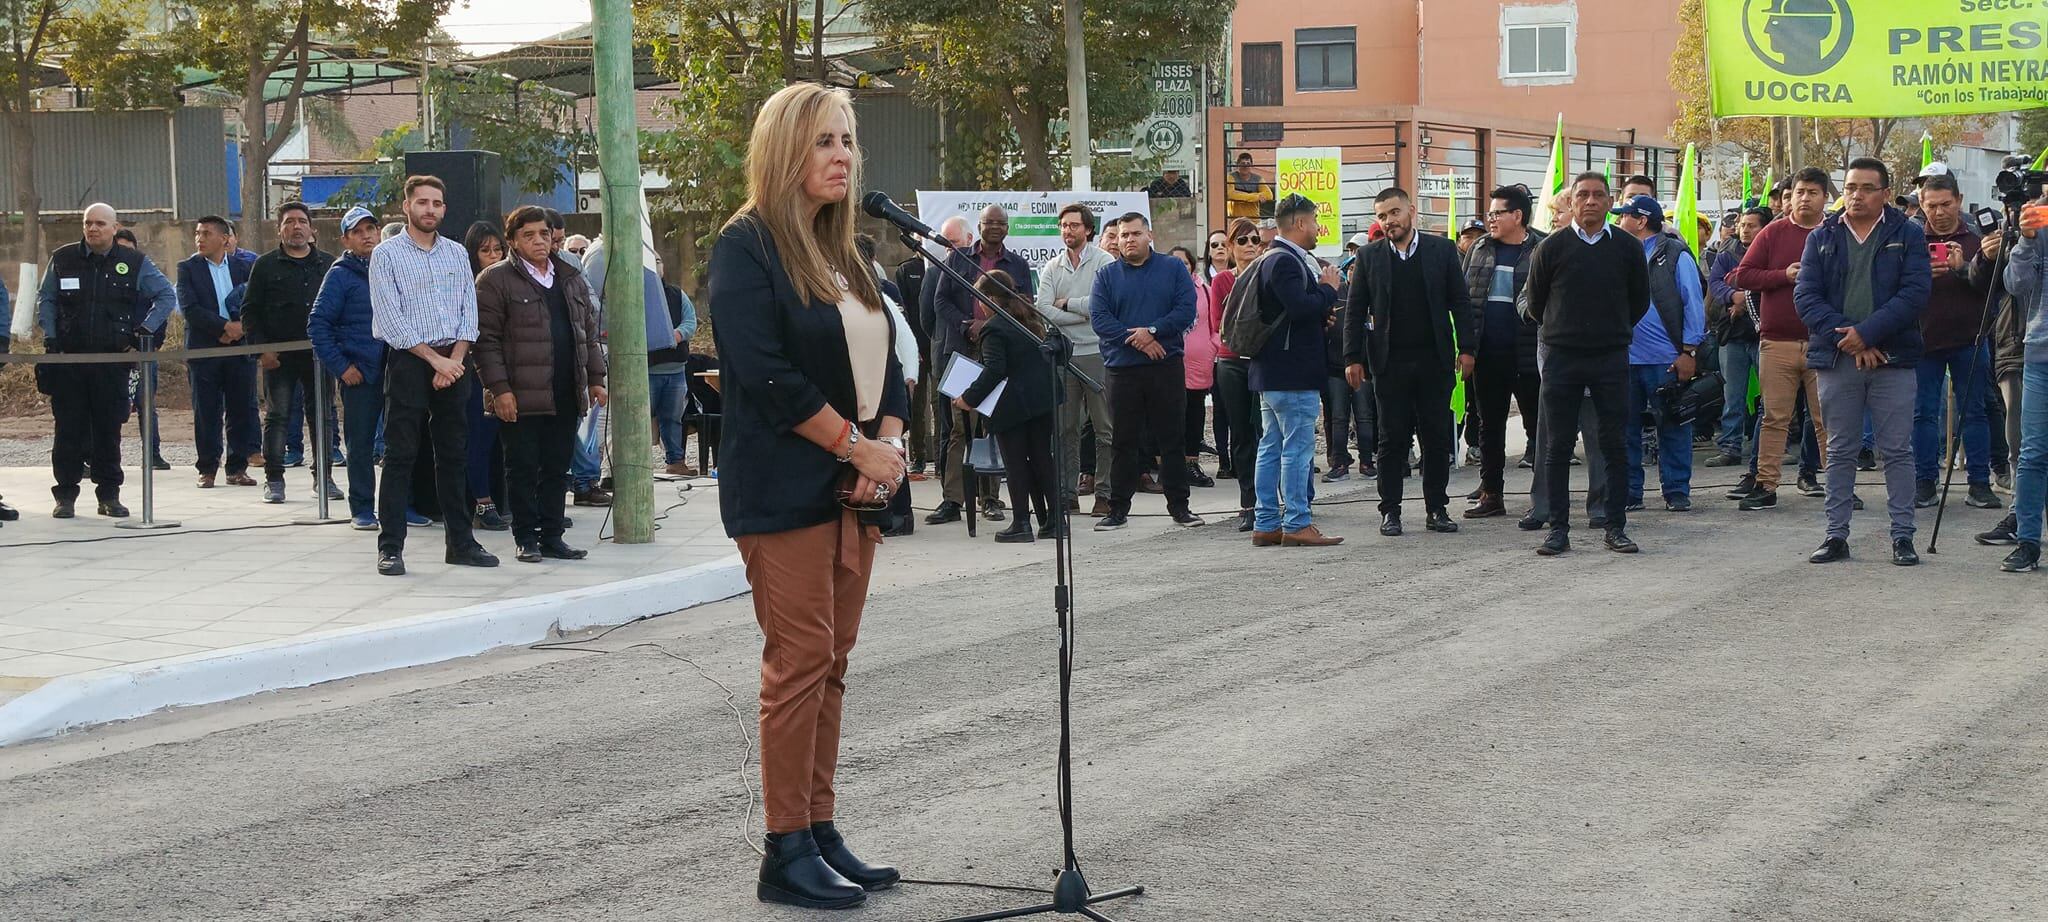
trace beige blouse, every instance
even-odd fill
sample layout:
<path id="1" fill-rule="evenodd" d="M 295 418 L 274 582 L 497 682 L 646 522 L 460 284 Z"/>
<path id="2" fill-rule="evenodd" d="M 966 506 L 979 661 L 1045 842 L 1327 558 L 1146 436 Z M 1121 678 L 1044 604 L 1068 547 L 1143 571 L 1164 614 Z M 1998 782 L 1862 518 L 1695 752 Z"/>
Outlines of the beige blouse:
<path id="1" fill-rule="evenodd" d="M 874 421 L 879 416 L 879 404 L 886 382 L 887 362 L 891 354 L 892 323 L 886 310 L 871 310 L 852 293 L 841 279 L 842 297 L 838 305 L 844 329 L 856 392 L 858 421 L 864 423 Z"/>

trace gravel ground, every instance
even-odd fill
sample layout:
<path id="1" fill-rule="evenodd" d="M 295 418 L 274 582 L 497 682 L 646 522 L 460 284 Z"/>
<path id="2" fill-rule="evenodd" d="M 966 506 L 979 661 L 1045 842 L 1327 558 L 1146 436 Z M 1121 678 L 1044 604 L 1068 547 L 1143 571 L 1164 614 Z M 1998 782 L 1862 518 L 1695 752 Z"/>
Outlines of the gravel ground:
<path id="1" fill-rule="evenodd" d="M 1818 569 L 1802 561 L 1818 535 L 1818 501 L 1794 499 L 1774 514 L 1739 514 L 1716 498 L 1690 517 L 1650 512 L 1632 525 L 1645 553 L 1627 558 L 1592 549 L 1545 561 L 1507 519 L 1468 524 L 1463 534 L 1377 538 L 1371 504 L 1326 505 L 1318 518 L 1351 541 L 1338 550 L 1257 550 L 1225 527 L 1170 534 L 1087 550 L 1080 563 L 1076 739 L 1080 855 L 1099 890 L 1142 882 L 1149 894 L 1104 908 L 1118 920 L 1561 919 L 2033 920 L 2048 897 L 2048 610 L 2039 578 L 1998 576 L 1995 553 L 1966 541 L 1996 513 L 1952 509 L 1943 552 L 1915 571 L 1885 564 L 1878 516 L 1859 516 L 1855 562 Z M 754 902 L 740 726 L 750 726 L 759 643 L 746 600 L 623 628 L 594 645 L 617 653 L 515 652 L 270 696 L 0 752 L 0 919 L 606 919 L 789 920 L 819 917 Z M 878 591 L 854 659 L 841 781 L 842 822 L 862 850 L 919 876 L 1036 885 L 1059 858 L 1052 781 L 1054 643 L 1045 564 Z M 1017 905 L 1016 895 L 909 884 L 871 900 L 859 919 L 926 920 Z M 736 712 L 705 674 L 732 688 Z"/>

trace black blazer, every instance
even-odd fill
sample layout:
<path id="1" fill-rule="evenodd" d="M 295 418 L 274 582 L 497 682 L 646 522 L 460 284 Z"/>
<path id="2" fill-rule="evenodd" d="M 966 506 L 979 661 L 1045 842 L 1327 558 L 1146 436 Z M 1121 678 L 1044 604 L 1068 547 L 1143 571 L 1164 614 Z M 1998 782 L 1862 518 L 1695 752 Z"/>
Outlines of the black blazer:
<path id="1" fill-rule="evenodd" d="M 1008 379 L 1008 384 L 993 416 L 989 417 L 987 428 L 992 432 L 1008 431 L 1054 411 L 1057 401 L 1052 379 L 1052 367 L 1037 343 L 999 319 L 991 318 L 984 327 L 980 341 L 983 371 L 963 395 L 969 405 L 978 406 L 998 383 Z"/>
<path id="2" fill-rule="evenodd" d="M 186 320 L 187 348 L 219 347 L 225 323 L 219 312 L 219 305 L 227 293 L 216 293 L 209 267 L 204 257 L 195 253 L 177 265 L 176 288 L 181 310 Z M 247 283 L 255 261 L 253 257 L 245 258 L 238 251 L 229 253 L 226 260 L 232 283 L 238 287 Z M 239 311 L 231 310 L 231 315 L 239 320 Z"/>
<path id="3" fill-rule="evenodd" d="M 831 522 L 841 514 L 837 491 L 847 466 L 793 430 L 828 405 L 847 419 L 856 419 L 857 399 L 844 331 L 837 305 L 801 300 L 766 229 L 750 217 L 741 217 L 722 231 L 711 252 L 707 296 L 720 363 L 723 407 L 718 490 L 723 523 L 729 537 L 786 531 Z M 907 420 L 909 411 L 903 371 L 893 352 L 894 328 L 878 415 Z"/>
<path id="4" fill-rule="evenodd" d="M 1447 370 L 1455 370 L 1459 353 L 1475 354 L 1478 347 L 1478 314 L 1471 301 L 1457 246 L 1447 238 L 1416 231 L 1418 238 L 1412 259 L 1419 260 L 1440 356 Z M 1346 362 L 1363 364 L 1370 376 L 1388 368 L 1388 335 L 1393 298 L 1392 287 L 1393 260 L 1397 258 L 1390 243 L 1384 239 L 1365 246 L 1354 263 L 1350 295 L 1343 319 Z"/>

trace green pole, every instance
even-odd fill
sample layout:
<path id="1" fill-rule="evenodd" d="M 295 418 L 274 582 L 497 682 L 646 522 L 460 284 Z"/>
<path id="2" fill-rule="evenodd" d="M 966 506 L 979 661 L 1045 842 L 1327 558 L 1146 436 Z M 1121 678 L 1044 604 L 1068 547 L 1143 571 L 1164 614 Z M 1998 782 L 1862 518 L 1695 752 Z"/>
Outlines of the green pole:
<path id="1" fill-rule="evenodd" d="M 630 0 L 592 0 L 598 132 L 606 264 L 604 302 L 609 354 L 610 453 L 615 486 L 613 516 L 616 544 L 650 543 L 653 537 L 650 403 L 643 284 L 641 167 L 638 161 L 631 8 Z"/>

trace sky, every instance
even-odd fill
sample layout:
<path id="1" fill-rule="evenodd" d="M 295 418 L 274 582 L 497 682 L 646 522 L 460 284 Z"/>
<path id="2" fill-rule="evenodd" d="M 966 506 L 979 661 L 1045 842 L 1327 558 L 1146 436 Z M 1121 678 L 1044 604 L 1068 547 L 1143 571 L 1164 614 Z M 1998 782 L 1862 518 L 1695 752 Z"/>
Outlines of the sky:
<path id="1" fill-rule="evenodd" d="M 441 20 L 442 27 L 475 54 L 488 54 L 563 31 L 589 22 L 589 5 L 581 0 L 458 0 Z"/>

